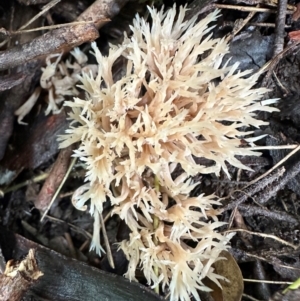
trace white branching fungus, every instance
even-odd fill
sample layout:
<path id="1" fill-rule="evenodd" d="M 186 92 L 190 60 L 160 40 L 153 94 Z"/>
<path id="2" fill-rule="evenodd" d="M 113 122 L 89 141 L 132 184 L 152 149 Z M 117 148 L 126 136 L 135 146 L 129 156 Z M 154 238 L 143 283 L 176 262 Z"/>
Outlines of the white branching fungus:
<path id="1" fill-rule="evenodd" d="M 61 148 L 76 142 L 81 142 L 75 153 L 87 166 L 86 183 L 73 200 L 78 208 L 84 208 L 85 203 L 90 200 L 90 212 L 95 215 L 95 223 L 93 247 L 100 251 L 99 232 L 99 216 L 102 212 L 104 203 L 109 199 L 116 214 L 125 220 L 132 232 L 129 239 L 119 244 L 130 262 L 126 277 L 135 281 L 135 270 L 140 264 L 150 285 L 170 288 L 171 300 L 190 300 L 190 295 L 199 300 L 198 290 L 210 290 L 201 282 L 206 276 L 218 284 L 222 277 L 216 274 L 212 266 L 219 258 L 220 251 L 227 249 L 230 237 L 219 234 L 216 229 L 224 224 L 218 220 L 220 201 L 214 196 L 189 197 L 190 192 L 199 183 L 193 183 L 191 177 L 197 174 L 218 173 L 222 170 L 229 176 L 225 162 L 242 169 L 249 169 L 237 159 L 236 155 L 259 155 L 259 153 L 240 147 L 241 139 L 253 132 L 240 130 L 250 126 L 258 127 L 267 123 L 255 118 L 257 110 L 271 112 L 275 109 L 265 105 L 272 104 L 275 100 L 261 101 L 267 89 L 254 87 L 258 78 L 258 74 L 250 75 L 251 71 L 239 72 L 237 64 L 221 66 L 222 60 L 229 47 L 224 39 L 212 39 L 208 25 L 218 17 L 218 10 L 212 13 L 197 23 L 197 15 L 189 20 L 184 20 L 186 8 L 181 7 L 176 17 L 176 6 L 166 12 L 149 9 L 152 18 L 151 25 L 138 15 L 133 22 L 131 38 L 126 36 L 122 45 L 112 46 L 107 57 L 103 56 L 94 42 L 92 46 L 98 65 L 98 74 L 82 73 L 80 87 L 86 91 L 86 99 L 74 98 L 74 102 L 69 101 L 65 104 L 73 109 L 69 116 L 71 123 L 66 135 L 60 136 Z M 115 80 L 112 73 L 112 67 L 119 56 L 127 58 L 127 72 L 121 79 Z M 215 163 L 208 167 L 196 164 L 195 158 L 206 158 Z M 175 180 L 171 173 L 178 164 L 185 171 Z M 160 186 L 159 192 L 155 187 L 154 174 Z M 156 228 L 153 223 L 154 217 L 159 221 Z"/>
<path id="2" fill-rule="evenodd" d="M 46 59 L 46 66 L 42 68 L 42 74 L 40 80 L 40 87 L 37 87 L 33 93 L 23 105 L 14 112 L 18 117 L 18 123 L 20 124 L 27 125 L 22 120 L 31 110 L 35 104 L 41 92 L 41 88 L 48 91 L 48 106 L 45 112 L 46 116 L 50 113 L 57 114 L 61 112 L 60 104 L 66 99 L 66 96 L 77 96 L 79 93 L 75 86 L 78 83 L 79 79 L 78 75 L 85 72 L 88 73 L 92 72 L 93 75 L 96 75 L 98 67 L 95 65 L 88 65 L 87 62 L 88 58 L 77 46 L 71 53 L 75 60 L 72 64 L 68 59 L 66 62 L 62 61 L 61 62 L 62 54 L 51 54 Z M 56 61 L 52 62 L 53 58 Z"/>
<path id="3" fill-rule="evenodd" d="M 39 97 L 41 92 L 41 87 L 37 87 L 25 103 L 14 112 L 17 117 L 18 115 L 18 123 L 21 124 L 26 125 L 28 124 L 22 121 L 25 116 L 29 113 L 35 104 Z"/>

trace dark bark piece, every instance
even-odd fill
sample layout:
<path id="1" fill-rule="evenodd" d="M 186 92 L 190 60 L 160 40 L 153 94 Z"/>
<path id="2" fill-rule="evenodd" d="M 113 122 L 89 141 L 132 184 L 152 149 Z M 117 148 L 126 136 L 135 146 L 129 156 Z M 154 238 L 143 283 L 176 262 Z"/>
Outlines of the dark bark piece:
<path id="1" fill-rule="evenodd" d="M 63 134 L 67 126 L 64 112 L 57 115 L 45 116 L 43 110 L 39 116 L 34 119 L 34 123 L 28 127 L 20 126 L 16 130 L 16 134 L 14 138 L 14 143 L 12 143 L 13 149 L 9 151 L 7 151 L 0 168 L 0 181 L 1 185 L 7 185 L 25 168 L 34 169 L 51 159 L 58 151 L 57 135 Z M 11 172 L 13 177 L 9 178 L 6 176 L 8 172 Z M 2 182 L 5 178 L 6 182 Z"/>
<path id="2" fill-rule="evenodd" d="M 25 259 L 20 262 L 16 262 L 12 260 L 8 261 L 5 271 L 0 277 L 0 301 L 19 301 L 28 290 L 43 274 L 39 269 L 35 257 L 35 253 L 33 249 L 30 249 L 28 255 Z"/>
<path id="3" fill-rule="evenodd" d="M 0 230 L 0 245 L 3 249 L 4 256 L 12 256 L 13 253 L 15 260 L 27 253 L 30 247 L 35 249 L 35 255 L 39 268 L 44 274 L 34 286 L 28 291 L 23 299 L 25 301 L 33 300 L 64 301 L 92 301 L 96 300 L 119 301 L 140 301 L 141 299 L 147 301 L 152 301 L 165 300 L 151 290 L 140 284 L 135 282 L 130 282 L 122 277 L 101 271 L 76 260 L 68 258 L 28 240 L 1 227 Z"/>
<path id="4" fill-rule="evenodd" d="M 11 136 L 15 119 L 14 113 L 32 92 L 34 87 L 38 81 L 41 73 L 40 69 L 42 65 L 40 61 L 33 61 L 23 65 L 11 71 L 11 76 L 13 77 L 20 73 L 24 77 L 21 82 L 10 89 L 5 91 L 0 94 L 0 161 L 3 157 L 7 146 L 8 141 Z M 9 10 L 16 12 L 11 17 L 9 13 L 12 30 L 16 29 L 36 15 L 37 12 L 35 8 L 28 7 L 25 11 L 18 3 L 11 1 L 9 4 Z M 17 37 L 13 37 L 11 41 L 11 45 L 15 45 L 25 43 L 32 40 L 37 36 L 38 32 L 33 32 L 31 33 L 27 33 Z M 29 26 L 31 27 L 37 27 L 41 26 L 40 20 L 37 20 Z"/>
<path id="5" fill-rule="evenodd" d="M 9 161 L 10 165 L 14 170 L 20 168 L 29 168 L 34 169 L 44 163 L 55 154 L 58 150 L 58 143 L 56 138 L 58 134 L 62 134 L 67 126 L 67 122 L 65 120 L 65 116 L 64 112 L 57 115 L 48 116 L 44 116 L 44 112 L 41 112 L 39 118 L 36 119 L 32 127 L 26 131 L 23 132 L 24 138 L 22 139 L 21 135 L 17 138 L 16 143 L 16 156 L 12 156 Z"/>
<path id="6" fill-rule="evenodd" d="M 83 301 L 101 300 L 114 301 L 140 301 L 141 299 L 151 301 L 164 300 L 145 287 L 135 282 L 131 283 L 122 277 L 104 272 L 80 262 L 64 257 L 53 251 L 39 248 L 36 252 L 37 261 L 41 269 L 44 272 L 44 276 L 25 296 L 37 296 L 40 298 L 56 301 Z"/>
<path id="7" fill-rule="evenodd" d="M 9 138 L 10 138 L 13 131 L 13 127 L 15 119 L 14 113 L 16 109 L 18 109 L 22 103 L 24 101 L 31 91 L 31 86 L 34 85 L 41 72 L 40 69 L 42 64 L 38 61 L 34 61 L 22 66 L 22 72 L 25 77 L 21 84 L 19 84 L 7 91 L 1 93 L 0 98 L 1 98 L 0 105 L 0 160 L 3 158 Z"/>

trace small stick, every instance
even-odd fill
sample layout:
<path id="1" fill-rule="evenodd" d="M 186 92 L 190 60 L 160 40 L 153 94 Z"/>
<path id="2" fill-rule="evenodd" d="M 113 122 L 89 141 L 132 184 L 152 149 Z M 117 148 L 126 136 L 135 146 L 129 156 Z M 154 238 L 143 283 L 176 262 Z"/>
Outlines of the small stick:
<path id="1" fill-rule="evenodd" d="M 249 22 L 256 13 L 257 12 L 250 12 L 246 18 L 241 20 L 240 22 L 234 23 L 234 27 L 232 32 L 226 39 L 227 42 L 230 42 Z"/>
<path id="2" fill-rule="evenodd" d="M 47 4 L 44 6 L 43 6 L 41 11 L 31 19 L 25 24 L 19 28 L 19 30 L 23 30 L 24 29 L 30 25 L 32 23 L 46 12 L 56 5 L 56 4 L 60 2 L 62 0 L 53 0 Z"/>
<path id="3" fill-rule="evenodd" d="M 57 190 L 59 186 L 64 178 L 69 168 L 74 146 L 70 146 L 66 148 L 61 150 L 60 150 L 59 154 L 52 168 L 48 177 L 47 178 L 34 203 L 35 207 L 43 212 L 48 207 L 54 194 Z"/>
<path id="4" fill-rule="evenodd" d="M 284 240 L 274 235 L 262 233 L 256 232 L 251 231 L 243 229 L 233 229 L 231 230 L 227 230 L 222 233 L 239 232 L 244 232 L 249 234 L 258 236 L 266 238 L 269 238 L 277 241 L 280 242 L 280 243 L 293 248 L 294 250 L 298 249 L 299 246 L 295 245 Z"/>
<path id="5" fill-rule="evenodd" d="M 69 167 L 67 172 L 64 177 L 61 183 L 56 191 L 56 192 L 53 196 L 53 197 L 50 202 L 50 203 L 44 213 L 41 219 L 42 222 L 43 220 L 47 214 L 58 195 L 65 182 L 69 176 L 70 173 L 72 169 L 76 162 L 77 158 L 73 158 L 73 159 Z"/>
<path id="6" fill-rule="evenodd" d="M 100 218 L 100 222 L 102 230 L 103 238 L 104 236 L 104 241 L 106 249 L 107 258 L 110 265 L 112 269 L 115 269 L 115 266 L 111 250 L 107 234 L 105 226 L 104 221 L 102 214 L 99 214 Z"/>
<path id="7" fill-rule="evenodd" d="M 248 12 L 260 12 L 277 13 L 277 10 L 275 9 L 266 8 L 256 7 L 248 7 L 235 5 L 219 4 L 214 4 L 214 7 L 224 9 L 228 9 L 241 11 Z M 295 12 L 293 11 L 288 11 L 290 10 L 286 11 L 286 14 L 292 14 Z"/>
<path id="8" fill-rule="evenodd" d="M 56 29 L 36 38 L 29 42 L 12 48 L 5 51 L 0 52 L 0 70 L 4 70 L 15 67 L 38 58 L 43 58 L 50 54 L 68 51 L 75 47 L 84 43 L 93 41 L 99 37 L 98 29 L 105 24 L 106 24 L 108 19 L 110 19 L 119 13 L 120 9 L 125 5 L 128 0 L 119 1 L 115 0 L 97 0 L 75 20 L 79 22 L 85 21 L 84 25 L 79 25 L 69 26 L 57 29 Z"/>
<path id="9" fill-rule="evenodd" d="M 269 174 L 278 167 L 282 164 L 289 158 L 297 152 L 299 151 L 300 147 L 300 145 L 298 146 L 286 156 L 275 165 L 269 170 L 265 173 L 249 183 L 246 187 L 250 187 L 248 186 L 252 185 Z"/>
<path id="10" fill-rule="evenodd" d="M 275 56 L 282 52 L 284 47 L 284 43 L 285 27 L 284 29 L 285 24 L 287 8 L 287 0 L 278 0 L 278 10 L 276 19 L 275 36 L 274 48 L 274 52 L 273 56 Z"/>

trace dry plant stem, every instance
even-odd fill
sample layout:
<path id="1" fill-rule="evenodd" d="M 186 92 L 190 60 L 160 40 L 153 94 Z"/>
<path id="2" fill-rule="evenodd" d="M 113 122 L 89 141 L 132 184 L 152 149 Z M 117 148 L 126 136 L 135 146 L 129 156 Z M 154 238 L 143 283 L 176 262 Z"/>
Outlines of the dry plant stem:
<path id="1" fill-rule="evenodd" d="M 286 16 L 287 6 L 287 0 L 278 0 L 278 10 L 276 20 L 275 34 L 274 51 L 273 56 L 275 56 L 282 52 L 284 47 L 284 42 L 285 28 L 284 30 Z"/>
<path id="2" fill-rule="evenodd" d="M 278 163 L 265 173 L 249 183 L 246 187 L 250 187 L 248 186 L 252 185 L 269 174 L 278 167 L 282 164 L 289 158 L 297 152 L 299 151 L 300 147 L 300 146 L 297 146 L 294 150 L 289 153 L 288 155 L 278 162 Z"/>
<path id="3" fill-rule="evenodd" d="M 52 198 L 50 202 L 41 219 L 42 222 L 44 218 L 50 209 L 55 200 L 59 193 L 65 182 L 69 176 L 74 165 L 75 165 L 76 161 L 77 158 L 73 158 L 71 163 L 65 175 L 56 191 Z"/>
<path id="4" fill-rule="evenodd" d="M 299 246 L 293 244 L 286 241 L 282 239 L 277 237 L 278 236 L 263 233 L 253 232 L 248 230 L 242 229 L 234 229 L 230 230 L 227 230 L 222 233 L 239 232 L 244 232 L 249 234 L 258 236 L 266 238 L 269 238 L 275 240 L 284 245 L 291 247 L 296 250 Z"/>
<path id="5" fill-rule="evenodd" d="M 104 221 L 102 214 L 99 214 L 100 220 L 100 224 L 102 229 L 102 233 L 104 238 L 105 248 L 106 246 L 106 252 L 108 260 L 109 263 L 112 269 L 115 269 L 115 266 L 111 250 L 107 234 L 105 226 Z"/>
<path id="6" fill-rule="evenodd" d="M 70 163 L 71 156 L 73 151 L 74 147 L 68 147 L 68 148 L 61 150 L 53 166 L 51 171 L 38 195 L 37 199 L 34 203 L 36 208 L 42 211 L 45 211 L 52 199 L 54 194 L 65 176 L 68 170 Z"/>
<path id="7" fill-rule="evenodd" d="M 2 190 L 3 195 L 10 192 L 15 191 L 21 188 L 29 185 L 33 183 L 38 183 L 45 180 L 49 175 L 49 173 L 44 173 L 42 174 L 37 176 L 29 180 L 27 180 L 23 182 L 12 186 Z"/>
<path id="8" fill-rule="evenodd" d="M 30 249 L 27 257 L 20 263 L 16 263 L 10 260 L 7 264 L 4 274 L 0 275 L 0 301 L 17 301 L 21 300 L 26 291 L 35 283 L 37 279 L 44 274 L 38 268 L 34 254 L 34 249 Z"/>
<path id="9" fill-rule="evenodd" d="M 92 235 L 88 232 L 83 229 L 76 226 L 70 223 L 66 223 L 66 222 L 57 218 L 47 215 L 45 217 L 53 221 L 66 224 L 76 232 L 79 233 L 83 234 L 89 241 L 89 243 L 92 238 Z"/>
<path id="10" fill-rule="evenodd" d="M 56 4 L 60 2 L 62 0 L 53 0 L 47 4 L 42 8 L 41 12 L 36 15 L 30 20 L 25 24 L 18 29 L 20 30 L 24 29 L 28 26 L 41 16 L 46 12 L 56 5 Z"/>
<path id="11" fill-rule="evenodd" d="M 271 183 L 275 182 L 277 179 L 281 177 L 285 170 L 283 167 L 282 167 L 269 175 L 263 178 L 263 179 L 247 188 L 242 191 L 236 191 L 236 193 L 232 192 L 234 193 L 234 201 L 231 199 L 225 201 L 227 202 L 223 202 L 224 206 L 223 211 L 231 210 L 237 206 L 238 206 L 247 200 L 247 199 L 263 189 L 268 185 Z"/>
<path id="12" fill-rule="evenodd" d="M 244 278 L 243 280 L 246 282 L 262 282 L 266 283 L 275 284 L 279 285 L 284 284 L 288 285 L 293 283 L 294 282 L 282 281 L 277 281 L 267 280 L 251 279 Z"/>
<path id="13" fill-rule="evenodd" d="M 243 22 L 239 22 L 238 26 L 237 27 L 235 23 L 234 25 L 235 25 L 233 30 L 232 32 L 226 39 L 227 42 L 231 41 L 249 22 L 256 13 L 257 12 L 250 12 L 246 18 L 241 21 Z"/>
<path id="14" fill-rule="evenodd" d="M 275 9 L 264 8 L 256 7 L 248 7 L 235 5 L 219 4 L 214 4 L 214 7 L 222 9 L 228 9 L 241 11 L 250 12 L 264 12 L 273 13 L 277 13 L 277 10 Z M 286 14 L 293 14 L 293 11 L 286 11 Z"/>
<path id="15" fill-rule="evenodd" d="M 10 32 L 10 35 L 14 35 L 26 33 L 39 31 L 44 30 L 49 30 L 63 28 L 77 25 L 81 25 L 94 24 L 94 22 L 92 21 L 76 21 L 74 22 L 61 24 L 57 24 L 53 25 L 39 27 L 31 29 L 25 30 L 27 29 L 23 30 L 14 31 Z M 104 21 L 108 21 L 111 19 L 104 19 L 101 21 L 106 22 Z"/>
<path id="16" fill-rule="evenodd" d="M 264 280 L 254 279 L 250 279 L 244 278 L 242 279 L 246 282 L 251 282 L 256 283 L 254 282 L 260 283 L 262 282 L 270 284 L 283 285 L 281 284 L 285 285 L 289 285 L 293 283 L 294 282 L 278 281 Z"/>
<path id="17" fill-rule="evenodd" d="M 153 217 L 153 226 L 154 232 L 158 228 L 159 224 L 159 219 L 155 214 Z M 155 174 L 155 178 L 154 180 L 155 184 L 155 188 L 156 192 L 159 192 L 160 190 L 160 186 L 158 177 Z M 159 243 L 154 233 L 153 239 L 155 245 L 158 245 Z M 157 266 L 155 264 L 154 269 L 154 271 L 157 276 L 158 276 L 159 271 Z M 156 285 L 154 289 L 154 290 L 158 295 L 159 293 L 159 285 Z"/>
<path id="18" fill-rule="evenodd" d="M 264 150 L 277 149 L 275 150 L 282 149 L 295 149 L 300 145 L 296 144 L 291 144 L 293 145 L 282 145 L 268 146 L 270 145 L 266 146 L 261 146 L 249 147 L 245 147 L 245 149 L 258 150 Z"/>
<path id="19" fill-rule="evenodd" d="M 280 88 L 281 88 L 284 94 L 284 95 L 288 95 L 289 93 L 289 92 L 281 82 L 274 71 L 273 70 L 273 75 L 275 79 L 275 80 Z"/>
<path id="20" fill-rule="evenodd" d="M 263 27 L 267 27 L 274 28 L 276 25 L 274 23 L 258 22 L 251 22 L 248 24 L 252 26 Z M 291 25 L 285 25 L 284 28 L 291 28 Z"/>

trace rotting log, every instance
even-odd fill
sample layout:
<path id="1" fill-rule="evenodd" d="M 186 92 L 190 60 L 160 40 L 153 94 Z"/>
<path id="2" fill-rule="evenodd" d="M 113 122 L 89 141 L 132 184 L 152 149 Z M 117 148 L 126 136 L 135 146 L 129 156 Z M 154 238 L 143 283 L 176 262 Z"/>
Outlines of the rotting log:
<path id="1" fill-rule="evenodd" d="M 32 300 L 67 301 L 92 301 L 96 300 L 117 301 L 159 301 L 164 299 L 145 286 L 135 282 L 131 282 L 120 276 L 105 272 L 79 261 L 65 257 L 56 252 L 37 244 L 9 231 L 0 226 L 0 244 L 4 257 L 18 259 L 28 252 L 30 248 L 35 248 L 35 256 L 40 271 L 44 274 L 26 293 L 22 300 L 27 301 Z"/>

